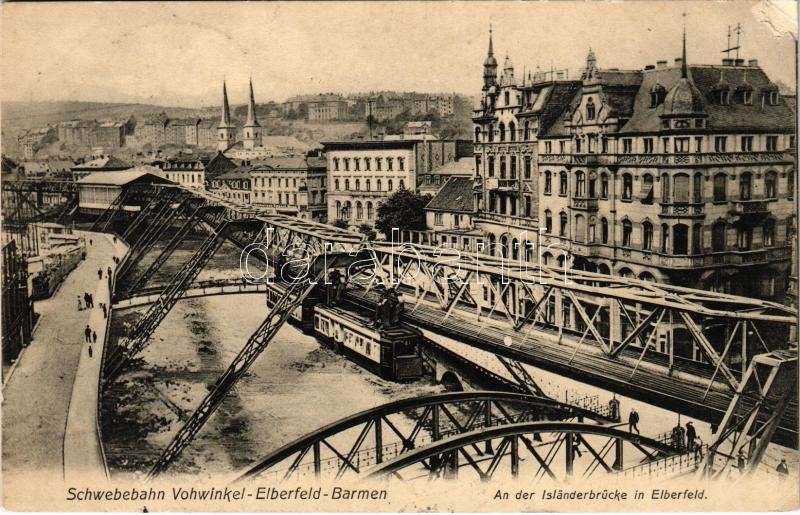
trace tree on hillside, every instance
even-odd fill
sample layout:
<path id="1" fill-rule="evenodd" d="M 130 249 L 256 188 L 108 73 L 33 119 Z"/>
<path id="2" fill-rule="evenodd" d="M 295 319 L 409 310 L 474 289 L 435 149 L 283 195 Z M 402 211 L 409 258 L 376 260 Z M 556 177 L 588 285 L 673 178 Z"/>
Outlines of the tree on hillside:
<path id="1" fill-rule="evenodd" d="M 420 195 L 407 189 L 401 188 L 378 208 L 375 228 L 382 232 L 387 238 L 391 237 L 391 232 L 394 227 L 400 230 L 427 230 L 424 208 L 431 199 L 430 195 Z"/>

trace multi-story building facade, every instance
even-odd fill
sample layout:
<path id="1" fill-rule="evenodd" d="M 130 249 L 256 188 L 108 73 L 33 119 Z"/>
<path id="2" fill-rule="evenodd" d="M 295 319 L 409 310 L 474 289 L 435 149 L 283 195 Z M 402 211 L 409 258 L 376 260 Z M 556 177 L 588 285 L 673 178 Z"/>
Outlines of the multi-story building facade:
<path id="1" fill-rule="evenodd" d="M 94 130 L 97 125 L 97 121 L 79 120 L 70 120 L 72 121 L 62 122 L 57 127 L 59 141 L 68 145 L 85 146 L 89 146 L 93 145 L 92 141 L 92 137 Z"/>
<path id="2" fill-rule="evenodd" d="M 117 122 L 110 121 L 98 123 L 91 134 L 91 143 L 93 147 L 102 147 L 106 149 L 117 149 L 125 145 L 126 127 L 125 122 Z"/>
<path id="3" fill-rule="evenodd" d="M 171 181 L 190 188 L 205 189 L 205 166 L 201 159 L 181 157 L 176 157 L 161 162 L 160 166 L 163 176 L 167 179 Z"/>
<path id="4" fill-rule="evenodd" d="M 144 120 L 141 124 L 137 125 L 135 133 L 138 143 L 142 145 L 149 145 L 156 149 L 164 145 L 166 141 L 166 130 L 168 119 L 166 113 L 162 113 Z"/>
<path id="5" fill-rule="evenodd" d="M 217 176 L 211 179 L 209 190 L 210 192 L 239 203 L 247 204 L 251 203 L 251 188 L 252 180 L 249 166 L 242 166 Z"/>
<path id="6" fill-rule="evenodd" d="M 252 203 L 269 209 L 273 212 L 323 222 L 327 221 L 327 209 L 326 198 L 327 184 L 326 159 L 314 157 L 280 157 L 261 160 L 251 168 L 252 186 Z"/>
<path id="7" fill-rule="evenodd" d="M 791 110 L 756 61 L 724 59 L 722 65 L 688 65 L 685 54 L 670 67 L 664 61 L 637 71 L 602 70 L 597 67 L 594 55 L 590 52 L 580 85 L 565 116 L 538 137 L 539 221 L 544 230 L 542 245 L 556 244 L 570 251 L 576 267 L 617 275 L 779 300 L 783 299 L 790 266 L 791 240 L 796 222 L 794 180 L 795 122 Z"/>
<path id="8" fill-rule="evenodd" d="M 472 147 L 468 142 L 455 140 L 443 141 L 408 140 L 373 140 L 324 143 L 328 174 L 328 221 L 345 220 L 352 226 L 366 225 L 374 226 L 378 206 L 399 189 L 417 190 L 417 174 L 424 174 L 437 167 L 466 155 L 471 155 Z"/>

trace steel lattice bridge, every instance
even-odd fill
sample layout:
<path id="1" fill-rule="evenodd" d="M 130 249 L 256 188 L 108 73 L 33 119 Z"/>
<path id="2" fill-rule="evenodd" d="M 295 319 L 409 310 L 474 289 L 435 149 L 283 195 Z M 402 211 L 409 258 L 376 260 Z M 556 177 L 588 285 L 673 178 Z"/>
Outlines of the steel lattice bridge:
<path id="1" fill-rule="evenodd" d="M 333 269 L 346 270 L 346 301 L 374 309 L 381 289 L 395 283 L 408 300 L 404 321 L 495 355 L 524 392 L 542 399 L 546 397 L 524 363 L 719 425 L 706 471 L 717 472 L 743 448 L 758 461 L 768 441 L 797 448 L 797 384 L 790 374 L 797 366 L 797 350 L 788 343 L 797 332 L 797 315 L 791 308 L 772 302 L 573 270 L 564 270 L 485 255 L 431 247 L 365 241 L 363 236 L 322 224 L 260 211 L 208 193 L 176 186 L 146 185 L 129 188 L 95 219 L 92 230 L 113 232 L 129 244 L 129 251 L 118 268 L 115 297 L 134 297 L 192 233 L 206 235 L 132 328 L 127 338 L 104 351 L 103 383 L 108 386 L 148 344 L 152 334 L 226 240 L 243 249 L 259 248 L 249 255 L 277 269 L 302 257 L 304 277 L 286 282 L 286 292 L 174 438 L 150 473 L 160 475 L 191 441 L 293 311 Z M 520 448 L 520 434 L 576 433 L 567 427 L 541 426 L 499 430 L 491 425 L 492 440 L 502 439 L 508 448 Z M 439 458 L 417 453 L 420 463 L 456 461 L 453 448 L 438 448 Z M 148 267 L 137 272 L 137 264 L 156 246 L 156 255 Z M 3 192 L 36 188 L 3 182 Z M 65 197 L 75 193 L 61 184 L 52 191 L 65 190 Z M 624 435 L 607 433 L 607 437 L 625 440 Z"/>

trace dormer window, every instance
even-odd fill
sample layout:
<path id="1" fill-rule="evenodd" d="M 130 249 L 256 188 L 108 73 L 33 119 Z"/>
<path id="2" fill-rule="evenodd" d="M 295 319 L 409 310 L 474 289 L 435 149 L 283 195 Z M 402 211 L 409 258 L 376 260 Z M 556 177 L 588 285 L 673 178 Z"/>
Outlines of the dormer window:
<path id="1" fill-rule="evenodd" d="M 770 105 L 776 105 L 778 104 L 779 96 L 779 92 L 777 91 L 771 91 L 769 94 L 769 101 Z"/>
<path id="2" fill-rule="evenodd" d="M 651 99 L 650 107 L 655 108 L 662 103 L 663 103 L 666 95 L 666 90 L 659 82 L 650 90 L 650 101 Z"/>
<path id="3" fill-rule="evenodd" d="M 730 103 L 730 91 L 728 90 L 720 90 L 719 93 L 719 99 L 720 105 L 729 105 Z"/>
<path id="4" fill-rule="evenodd" d="M 746 105 L 752 105 L 752 91 L 750 90 L 745 90 L 741 93 L 743 93 L 743 103 Z"/>

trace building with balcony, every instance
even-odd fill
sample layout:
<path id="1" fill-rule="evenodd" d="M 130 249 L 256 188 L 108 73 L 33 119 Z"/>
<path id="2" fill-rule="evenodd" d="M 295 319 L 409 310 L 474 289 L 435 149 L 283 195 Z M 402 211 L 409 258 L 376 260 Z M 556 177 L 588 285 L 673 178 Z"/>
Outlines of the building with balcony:
<path id="1" fill-rule="evenodd" d="M 163 176 L 167 179 L 173 182 L 190 188 L 205 189 L 205 165 L 199 158 L 179 157 L 167 159 L 159 163 Z"/>
<path id="2" fill-rule="evenodd" d="M 795 182 L 795 121 L 793 112 L 756 61 L 724 59 L 721 65 L 690 65 L 687 60 L 684 34 L 684 54 L 670 67 L 665 60 L 641 70 L 600 70 L 595 55 L 590 51 L 579 85 L 562 117 L 538 134 L 538 218 L 544 230 L 541 244 L 562 246 L 573 254 L 575 267 L 604 273 L 783 301 L 789 275 L 792 236 L 796 225 Z"/>
<path id="3" fill-rule="evenodd" d="M 327 179 L 326 160 L 318 157 L 280 157 L 261 160 L 250 169 L 252 180 L 252 203 L 260 207 L 265 207 L 272 212 L 322 222 L 327 221 L 327 205 L 326 201 Z"/>

